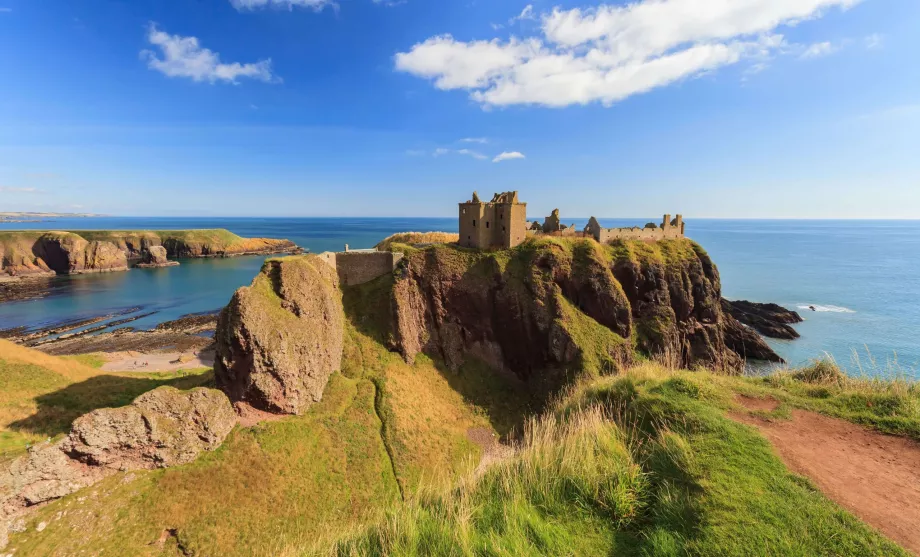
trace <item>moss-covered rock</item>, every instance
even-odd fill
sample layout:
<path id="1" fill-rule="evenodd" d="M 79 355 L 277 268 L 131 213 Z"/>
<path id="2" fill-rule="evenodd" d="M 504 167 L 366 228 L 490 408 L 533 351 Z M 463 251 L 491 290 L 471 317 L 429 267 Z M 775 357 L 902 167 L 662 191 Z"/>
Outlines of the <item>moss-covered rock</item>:
<path id="1" fill-rule="evenodd" d="M 250 286 L 239 289 L 219 316 L 215 338 L 217 350 L 215 373 L 218 384 L 234 401 L 242 401 L 262 410 L 279 413 L 300 414 L 321 398 L 330 374 L 340 368 L 342 360 L 344 315 L 336 271 L 316 256 L 308 255 L 268 260 Z"/>

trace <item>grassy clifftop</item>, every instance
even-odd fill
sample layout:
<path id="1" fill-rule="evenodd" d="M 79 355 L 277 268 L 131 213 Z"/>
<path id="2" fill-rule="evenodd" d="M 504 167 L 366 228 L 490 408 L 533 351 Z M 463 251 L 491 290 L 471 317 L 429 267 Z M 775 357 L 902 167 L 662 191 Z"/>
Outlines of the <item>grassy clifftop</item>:
<path id="1" fill-rule="evenodd" d="M 243 238 L 223 229 L 206 230 L 128 231 L 24 231 L 0 232 L 0 273 L 17 276 L 122 270 L 126 270 L 128 260 L 141 258 L 151 246 L 164 246 L 169 257 L 199 257 L 281 253 L 295 250 L 296 246 L 288 240 L 257 238 Z"/>

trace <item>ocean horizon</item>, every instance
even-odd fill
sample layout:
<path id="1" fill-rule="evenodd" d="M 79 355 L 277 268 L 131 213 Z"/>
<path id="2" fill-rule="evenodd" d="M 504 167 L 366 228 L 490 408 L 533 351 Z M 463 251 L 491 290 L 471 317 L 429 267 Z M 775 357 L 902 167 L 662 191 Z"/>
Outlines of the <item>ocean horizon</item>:
<path id="1" fill-rule="evenodd" d="M 796 327 L 802 337 L 794 341 L 768 341 L 792 365 L 802 365 L 813 359 L 830 356 L 851 373 L 870 375 L 900 373 L 915 376 L 920 368 L 920 339 L 910 332 L 920 328 L 920 308 L 914 302 L 920 287 L 920 263 L 912 254 L 920 253 L 920 220 L 769 219 L 686 219 L 688 237 L 703 245 L 719 268 L 725 298 L 777 303 L 799 312 L 806 321 Z M 226 259 L 183 260 L 180 267 L 56 278 L 55 292 L 46 298 L 0 304 L 0 329 L 23 326 L 38 327 L 60 321 L 138 308 L 137 313 L 153 313 L 130 324 L 141 330 L 187 314 L 217 310 L 228 302 L 234 290 L 251 282 L 265 257 L 243 257 Z M 457 217 L 270 217 L 87 217 L 50 219 L 28 223 L 0 223 L 0 230 L 112 230 L 225 228 L 243 237 L 287 238 L 312 252 L 339 251 L 347 244 L 352 248 L 369 248 L 388 235 L 405 231 L 457 231 Z M 641 226 L 648 222 L 660 222 L 661 216 L 641 218 L 598 218 L 603 226 Z M 562 222 L 582 228 L 589 219 L 564 217 Z"/>

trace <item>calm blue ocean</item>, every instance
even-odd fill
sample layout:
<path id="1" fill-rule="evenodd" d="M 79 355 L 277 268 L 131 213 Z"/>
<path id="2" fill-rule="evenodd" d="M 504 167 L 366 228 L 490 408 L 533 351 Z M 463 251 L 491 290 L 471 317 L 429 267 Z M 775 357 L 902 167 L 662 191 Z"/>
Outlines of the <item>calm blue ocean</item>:
<path id="1" fill-rule="evenodd" d="M 724 296 L 733 299 L 774 302 L 798 310 L 807 321 L 797 327 L 801 340 L 771 343 L 790 363 L 799 364 L 827 353 L 852 372 L 872 373 L 896 367 L 907 373 L 917 373 L 920 362 L 920 221 L 687 220 L 687 234 L 706 248 L 721 271 Z M 0 304 L 0 327 L 33 326 L 137 307 L 154 314 L 130 324 L 142 329 L 191 313 L 215 310 L 226 304 L 235 289 L 250 282 L 264 258 L 244 257 L 212 260 L 185 260 L 180 267 L 59 278 L 61 286 L 53 296 L 38 300 Z M 245 237 L 287 238 L 314 252 L 341 249 L 346 242 L 355 248 L 370 247 L 387 235 L 401 231 L 457 231 L 456 218 L 82 218 L 30 223 L 0 223 L 0 229 L 162 229 L 225 228 Z M 641 225 L 655 218 L 635 219 L 600 219 L 604 226 Z M 581 228 L 587 219 L 565 219 Z M 819 311 L 807 310 L 813 304 Z"/>

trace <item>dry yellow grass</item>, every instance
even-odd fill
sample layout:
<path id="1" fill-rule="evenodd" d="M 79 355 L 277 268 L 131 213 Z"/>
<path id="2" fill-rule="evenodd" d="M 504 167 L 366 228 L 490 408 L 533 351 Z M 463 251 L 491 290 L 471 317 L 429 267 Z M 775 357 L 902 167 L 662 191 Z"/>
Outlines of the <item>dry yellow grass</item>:
<path id="1" fill-rule="evenodd" d="M 393 244 L 408 244 L 410 245 L 417 244 L 453 243 L 459 241 L 459 234 L 455 233 L 439 232 L 404 232 L 391 235 L 376 245 L 377 249 L 388 252 Z"/>

